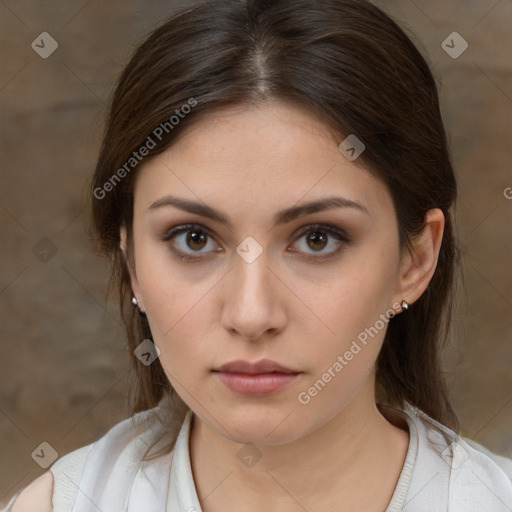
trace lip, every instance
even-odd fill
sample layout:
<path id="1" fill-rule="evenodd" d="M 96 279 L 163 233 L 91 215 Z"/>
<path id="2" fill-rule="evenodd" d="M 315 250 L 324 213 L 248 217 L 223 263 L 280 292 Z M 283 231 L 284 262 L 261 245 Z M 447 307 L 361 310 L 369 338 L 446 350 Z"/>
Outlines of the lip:
<path id="1" fill-rule="evenodd" d="M 283 366 L 272 360 L 265 359 L 254 363 L 246 361 L 240 360 L 229 362 L 212 371 L 219 377 L 221 382 L 233 391 L 246 396 L 264 396 L 278 391 L 297 378 L 301 372 Z"/>
<path id="2" fill-rule="evenodd" d="M 253 374 L 260 374 L 276 372 L 288 374 L 294 374 L 301 373 L 300 371 L 288 368 L 272 360 L 266 359 L 261 360 L 253 363 L 243 360 L 236 360 L 225 364 L 213 370 L 214 371 L 234 373 Z"/>

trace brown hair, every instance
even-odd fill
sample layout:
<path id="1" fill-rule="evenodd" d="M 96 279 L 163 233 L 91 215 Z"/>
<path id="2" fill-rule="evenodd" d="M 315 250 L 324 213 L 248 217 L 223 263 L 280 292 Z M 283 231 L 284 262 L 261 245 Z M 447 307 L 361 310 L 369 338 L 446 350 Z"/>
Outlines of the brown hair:
<path id="1" fill-rule="evenodd" d="M 246 103 L 258 104 L 274 98 L 306 107 L 337 134 L 356 134 L 367 147 L 356 161 L 387 185 L 396 207 L 401 250 L 411 248 L 411 242 L 423 229 L 426 210 L 439 207 L 445 215 L 445 227 L 436 270 L 425 292 L 406 313 L 391 318 L 376 366 L 377 397 L 384 402 L 401 408 L 406 401 L 458 432 L 458 421 L 450 404 L 440 362 L 440 350 L 448 339 L 454 299 L 454 275 L 461 259 L 455 242 L 453 211 L 457 190 L 441 114 L 436 83 L 425 59 L 405 33 L 388 15 L 367 1 L 357 0 L 219 0 L 198 4 L 176 14 L 151 33 L 137 49 L 121 75 L 112 98 L 103 142 L 91 186 L 93 238 L 98 237 L 99 249 L 111 258 L 113 269 L 110 286 L 118 286 L 122 318 L 126 326 L 128 344 L 137 379 L 132 408 L 134 413 L 154 407 L 168 394 L 181 418 L 189 410 L 169 384 L 159 360 L 146 367 L 132 354 L 137 345 L 152 335 L 146 318 L 139 316 L 131 303 L 131 287 L 127 265 L 120 248 L 120 226 L 126 226 L 131 256 L 134 181 L 137 169 L 132 154 L 144 145 L 151 146 L 144 162 L 171 146 L 183 129 L 218 107 Z"/>

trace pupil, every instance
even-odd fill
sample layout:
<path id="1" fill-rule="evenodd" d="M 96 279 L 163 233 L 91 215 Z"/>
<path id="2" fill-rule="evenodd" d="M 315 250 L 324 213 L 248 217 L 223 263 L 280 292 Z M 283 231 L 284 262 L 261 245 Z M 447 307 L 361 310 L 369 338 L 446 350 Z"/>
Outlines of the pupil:
<path id="1" fill-rule="evenodd" d="M 319 240 L 321 241 L 321 247 L 313 247 L 309 246 L 313 249 L 321 249 L 325 246 L 327 241 L 325 235 L 319 234 L 319 232 L 313 232 L 309 238 L 308 236 L 308 243 L 309 245 L 309 241 L 313 241 L 313 245 L 314 244 Z"/>
<path id="2" fill-rule="evenodd" d="M 205 235 L 197 232 L 189 232 L 188 236 L 187 237 L 187 243 L 191 248 L 196 249 L 201 249 L 204 245 L 204 243 L 202 247 L 200 243 L 205 241 Z M 200 245 L 200 247 L 194 247 L 195 243 Z"/>

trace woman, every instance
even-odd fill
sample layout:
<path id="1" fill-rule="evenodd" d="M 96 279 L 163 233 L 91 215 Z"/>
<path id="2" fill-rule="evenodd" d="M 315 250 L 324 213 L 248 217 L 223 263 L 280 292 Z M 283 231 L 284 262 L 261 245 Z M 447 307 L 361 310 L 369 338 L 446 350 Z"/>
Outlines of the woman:
<path id="1" fill-rule="evenodd" d="M 117 85 L 91 190 L 94 235 L 113 262 L 113 284 L 117 284 L 138 384 L 133 416 L 115 425 L 102 438 L 59 459 L 48 471 L 11 500 L 7 510 L 56 511 L 297 511 L 503 511 L 512 509 L 512 462 L 461 436 L 441 373 L 440 350 L 446 340 L 453 303 L 452 292 L 459 261 L 452 216 L 457 192 L 434 80 L 427 63 L 402 30 L 383 12 L 364 0 L 229 1 L 203 3 L 177 14 L 150 35 L 130 60 Z"/>

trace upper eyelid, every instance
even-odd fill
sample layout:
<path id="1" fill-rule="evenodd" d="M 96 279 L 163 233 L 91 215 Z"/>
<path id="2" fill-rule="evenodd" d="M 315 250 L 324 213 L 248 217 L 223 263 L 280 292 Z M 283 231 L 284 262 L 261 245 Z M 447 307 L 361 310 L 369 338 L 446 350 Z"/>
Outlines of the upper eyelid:
<path id="1" fill-rule="evenodd" d="M 293 235 L 294 239 L 301 238 L 305 234 L 315 229 L 324 230 L 332 235 L 339 234 L 338 240 L 342 243 L 349 243 L 351 239 L 346 230 L 340 227 L 327 223 L 313 222 L 308 224 L 305 224 L 295 229 Z M 167 230 L 161 238 L 164 241 L 169 241 L 173 238 L 196 228 L 198 228 L 212 238 L 213 238 L 218 246 L 217 235 L 210 228 L 200 223 L 186 223 L 184 224 L 179 224 Z"/>
<path id="2" fill-rule="evenodd" d="M 174 226 L 170 228 L 165 231 L 161 238 L 163 241 L 167 241 L 173 237 L 179 234 L 185 233 L 195 228 L 199 228 L 211 237 L 216 238 L 216 235 L 207 227 L 199 223 L 184 223 L 186 224 L 181 224 Z"/>
<path id="3" fill-rule="evenodd" d="M 336 232 L 341 235 L 348 239 L 349 236 L 346 230 L 340 227 L 327 223 L 312 223 L 305 225 L 298 228 L 294 231 L 295 236 L 302 236 L 302 234 L 306 233 L 315 229 L 322 230 L 322 229 L 328 232 Z"/>

